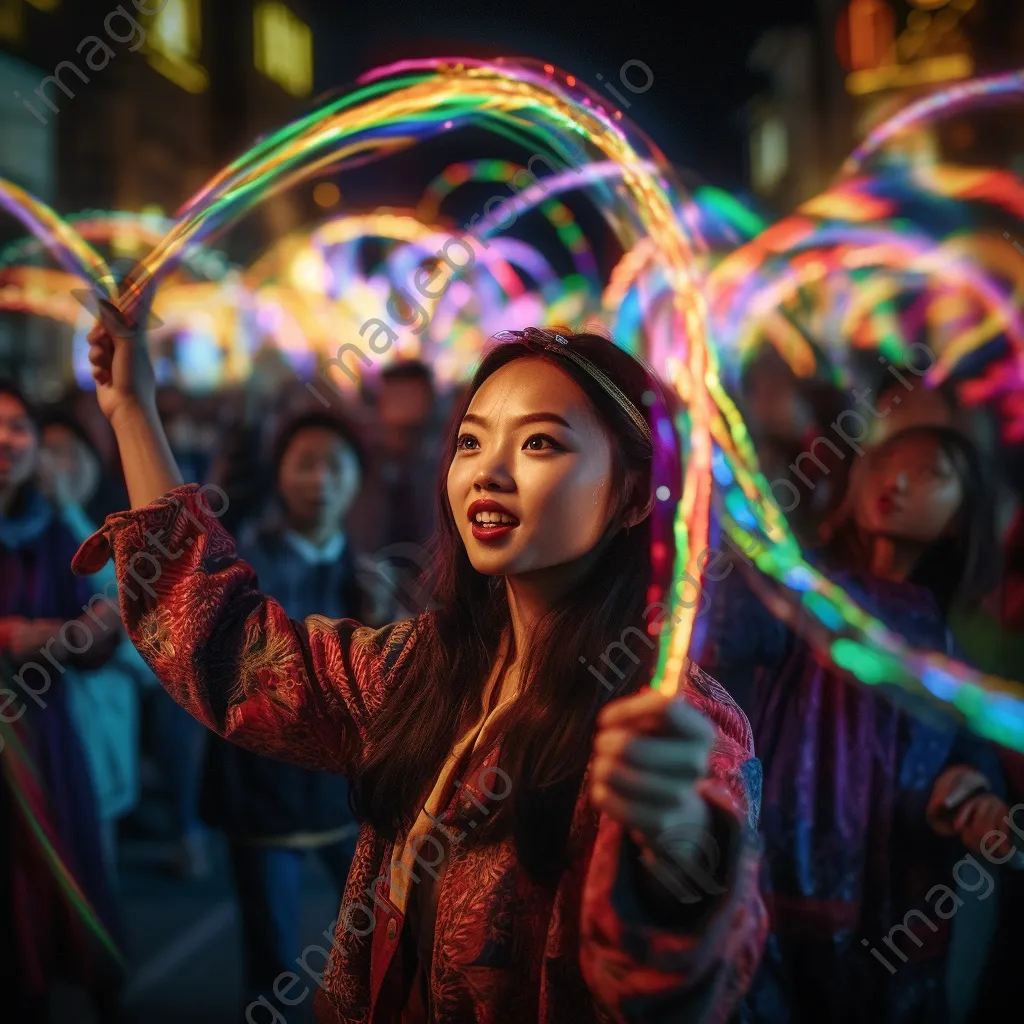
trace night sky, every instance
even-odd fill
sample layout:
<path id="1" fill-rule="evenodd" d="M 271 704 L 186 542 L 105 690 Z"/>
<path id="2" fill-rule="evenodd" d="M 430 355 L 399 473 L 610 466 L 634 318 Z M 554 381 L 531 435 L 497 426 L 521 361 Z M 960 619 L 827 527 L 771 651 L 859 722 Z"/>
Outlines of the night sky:
<path id="1" fill-rule="evenodd" d="M 319 1 L 317 42 L 317 88 L 323 90 L 343 85 L 373 66 L 412 56 L 530 56 L 546 59 L 601 89 L 597 74 L 614 83 L 623 64 L 632 58 L 645 62 L 655 75 L 650 91 L 634 97 L 630 115 L 681 169 L 697 174 L 688 184 L 702 181 L 734 188 L 745 183 L 745 134 L 740 107 L 762 84 L 747 68 L 747 56 L 759 36 L 770 27 L 811 21 L 814 0 L 745 0 L 736 4 L 715 0 L 684 0 L 652 6 L 622 3 L 579 5 L 478 5 L 471 3 L 412 3 L 402 0 L 382 6 Z"/>

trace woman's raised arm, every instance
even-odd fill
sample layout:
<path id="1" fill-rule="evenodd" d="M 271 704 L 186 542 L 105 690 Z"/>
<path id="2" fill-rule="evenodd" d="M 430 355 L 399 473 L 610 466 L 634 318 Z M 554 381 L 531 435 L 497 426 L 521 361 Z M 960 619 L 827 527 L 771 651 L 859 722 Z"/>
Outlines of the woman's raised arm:
<path id="1" fill-rule="evenodd" d="M 72 563 L 76 573 L 93 574 L 113 555 L 122 616 L 132 642 L 172 697 L 201 723 L 246 749 L 315 769 L 350 774 L 359 768 L 370 718 L 380 704 L 404 652 L 415 641 L 417 619 L 374 630 L 355 621 L 311 616 L 304 623 L 289 619 L 281 605 L 260 592 L 254 569 L 236 557 L 234 542 L 216 520 L 223 507 L 214 494 L 193 484 L 175 488 L 149 505 L 110 516 L 102 528 L 85 542 Z"/>
<path id="2" fill-rule="evenodd" d="M 350 773 L 359 762 L 369 714 L 379 705 L 390 667 L 413 638 L 414 622 L 374 630 L 351 620 L 335 621 L 313 616 L 303 624 L 289 619 L 280 604 L 260 593 L 254 570 L 236 556 L 234 541 L 218 523 L 226 498 L 206 497 L 196 484 L 184 485 L 156 409 L 155 382 L 143 331 L 109 304 L 101 306 L 101 320 L 90 335 L 90 358 L 100 406 L 115 430 L 133 511 L 110 516 L 103 528 L 85 542 L 72 564 L 77 573 L 94 574 L 113 556 L 122 616 L 131 640 L 174 699 L 208 728 L 252 751 L 320 770 Z"/>

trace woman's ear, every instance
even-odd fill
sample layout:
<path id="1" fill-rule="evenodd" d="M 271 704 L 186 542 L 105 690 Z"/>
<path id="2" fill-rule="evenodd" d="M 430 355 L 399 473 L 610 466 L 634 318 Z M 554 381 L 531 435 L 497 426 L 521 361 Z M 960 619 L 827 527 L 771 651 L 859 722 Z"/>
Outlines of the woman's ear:
<path id="1" fill-rule="evenodd" d="M 646 502 L 642 506 L 631 499 L 623 512 L 622 525 L 627 530 L 644 521 L 652 513 L 655 503 L 655 496 L 648 486 L 646 493 Z M 638 483 L 633 489 L 632 495 L 636 495 Z"/>
<path id="2" fill-rule="evenodd" d="M 627 531 L 634 526 L 638 525 L 646 519 L 650 513 L 653 507 L 653 503 L 643 510 L 635 507 L 628 510 L 624 516 L 622 525 Z"/>

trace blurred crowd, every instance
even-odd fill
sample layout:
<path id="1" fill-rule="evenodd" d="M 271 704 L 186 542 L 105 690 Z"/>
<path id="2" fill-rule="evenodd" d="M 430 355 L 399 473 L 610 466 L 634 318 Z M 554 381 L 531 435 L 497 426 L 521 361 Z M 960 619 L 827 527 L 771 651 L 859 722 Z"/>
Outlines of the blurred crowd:
<path id="1" fill-rule="evenodd" d="M 46 777 L 50 793 L 32 809 L 112 937 L 122 935 L 116 904 L 118 837 L 146 835 L 157 821 L 168 852 L 166 869 L 183 879 L 202 879 L 211 872 L 210 829 L 224 833 L 245 937 L 246 985 L 253 998 L 264 992 L 296 953 L 303 858 L 317 854 L 340 892 L 356 842 L 345 782 L 249 754 L 207 733 L 163 692 L 135 648 L 123 638 L 110 595 L 117 596 L 112 571 L 83 581 L 70 573 L 73 550 L 129 502 L 112 436 L 91 392 L 73 394 L 51 407 L 37 408 L 13 385 L 3 385 L 0 394 L 0 643 L 5 677 L 39 690 L 24 668 L 67 625 L 104 619 L 82 658 L 55 644 L 60 679 L 27 712 L 34 720 L 26 762 Z M 452 395 L 439 394 L 429 367 L 407 361 L 387 368 L 372 386 L 345 401 L 336 393 L 328 407 L 298 383 L 269 392 L 256 375 L 242 391 L 195 398 L 169 386 L 159 392 L 160 411 L 186 481 L 211 484 L 226 496 L 221 518 L 258 574 L 260 583 L 295 619 L 318 614 L 382 625 L 426 607 L 417 582 L 428 562 L 427 544 L 432 534 L 441 429 Z M 15 962 L 7 950 L 54 920 L 43 906 L 31 905 L 31 886 L 24 908 L 0 906 L 0 971 Z M 17 850 L 18 813 L 8 794 L 0 805 L 0 877 L 16 879 L 23 866 Z M 103 1023 L 117 1019 L 115 980 L 95 995 Z M 46 983 L 39 979 L 40 1005 L 19 1008 L 26 1020 L 46 1020 Z M 42 944 L 59 944 L 67 939 L 58 923 Z M 13 711 L 2 719 L 16 729 Z M 161 805 L 155 818 L 146 803 Z M 69 949 L 67 963 L 81 959 Z"/>
<path id="2" fill-rule="evenodd" d="M 111 934 L 118 935 L 117 870 L 119 841 L 146 830 L 145 802 L 162 802 L 169 853 L 166 869 L 187 880 L 211 872 L 210 829 L 224 834 L 242 923 L 247 997 L 264 993 L 297 953 L 299 892 L 304 858 L 316 855 L 340 892 L 354 851 L 355 831 L 344 781 L 257 757 L 206 733 L 159 688 L 141 657 L 108 620 L 90 628 L 83 609 L 113 578 L 75 579 L 68 568 L 75 548 L 128 502 L 111 433 L 90 392 L 69 395 L 55 407 L 37 409 L 13 386 L 0 387 L 0 646 L 6 676 L 15 676 L 69 621 L 83 622 L 97 637 L 82 656 L 72 653 L 59 665 L 60 681 L 26 711 L 42 724 L 24 758 L 48 778 L 51 792 L 35 809 Z M 220 518 L 257 571 L 262 589 L 280 601 L 293 619 L 316 614 L 380 624 L 423 610 L 430 597 L 416 582 L 428 563 L 441 458 L 441 432 L 456 395 L 439 393 L 429 367 L 407 361 L 391 365 L 364 391 L 323 404 L 300 382 L 268 389 L 256 375 L 243 390 L 196 398 L 168 386 L 159 395 L 161 413 L 185 480 L 214 484 L 228 497 Z M 808 549 L 825 540 L 858 486 L 863 452 L 914 426 L 955 433 L 978 472 L 972 479 L 975 521 L 992 523 L 983 600 L 967 602 L 949 594 L 948 617 L 957 650 L 978 667 L 1014 679 L 1024 679 L 1024 479 L 1021 461 L 984 413 L 966 414 L 952 392 L 903 383 L 879 370 L 861 381 L 871 407 L 826 382 L 799 380 L 770 352 L 748 367 L 739 400 L 776 499 Z M 1 786 L 0 821 L 8 840 L 0 843 L 0 878 L 21 870 L 17 832 L 22 813 Z M 0 943 L 18 943 L 23 930 L 55 919 L 31 904 L 31 884 L 24 905 L 0 908 Z M 892 495 L 913 486 L 917 454 L 908 448 L 890 469 Z M 1022 759 L 1001 754 L 1009 803 L 1024 799 Z M 95 995 L 103 1021 L 117 1020 L 116 981 Z M 1004 948 L 994 938 L 1008 918 L 986 924 L 992 964 Z M 1024 909 L 1024 893 L 1015 876 L 1000 898 Z M 24 1019 L 46 1020 L 44 984 L 38 1005 Z M 6 715 L 4 736 L 11 750 L 14 714 Z M 55 925 L 49 943 L 72 941 Z M 864 429 L 842 414 L 857 409 Z M 0 944 L 0 965 L 12 962 Z"/>
<path id="3" fill-rule="evenodd" d="M 829 381 L 797 378 L 773 349 L 766 349 L 744 374 L 740 404 L 768 482 L 785 481 L 772 494 L 804 548 L 811 551 L 829 540 L 835 524 L 843 519 L 862 481 L 866 453 L 880 449 L 888 439 L 913 428 L 951 432 L 960 439 L 973 466 L 971 504 L 986 536 L 978 573 L 983 600 L 964 594 L 950 594 L 950 616 L 958 647 L 970 663 L 984 671 L 1017 680 L 1024 678 L 1024 651 L 1019 638 L 1024 632 L 1024 454 L 1019 443 L 1008 442 L 995 412 L 985 407 L 963 407 L 952 381 L 933 389 L 924 385 L 919 374 L 928 368 L 928 352 L 914 373 L 871 356 L 852 362 L 852 384 L 845 392 Z M 896 487 L 906 486 L 897 473 Z"/>

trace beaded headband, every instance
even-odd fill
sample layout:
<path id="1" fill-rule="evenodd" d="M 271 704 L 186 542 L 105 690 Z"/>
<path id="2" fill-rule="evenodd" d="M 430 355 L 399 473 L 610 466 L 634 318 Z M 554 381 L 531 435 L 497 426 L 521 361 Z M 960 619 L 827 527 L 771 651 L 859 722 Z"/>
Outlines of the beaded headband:
<path id="1" fill-rule="evenodd" d="M 530 327 L 522 331 L 503 331 L 493 336 L 496 340 L 504 342 L 523 341 L 538 343 L 549 350 L 567 358 L 582 369 L 623 409 L 649 442 L 653 442 L 650 425 L 627 395 L 599 368 L 591 361 L 571 348 L 568 340 L 561 334 Z"/>

